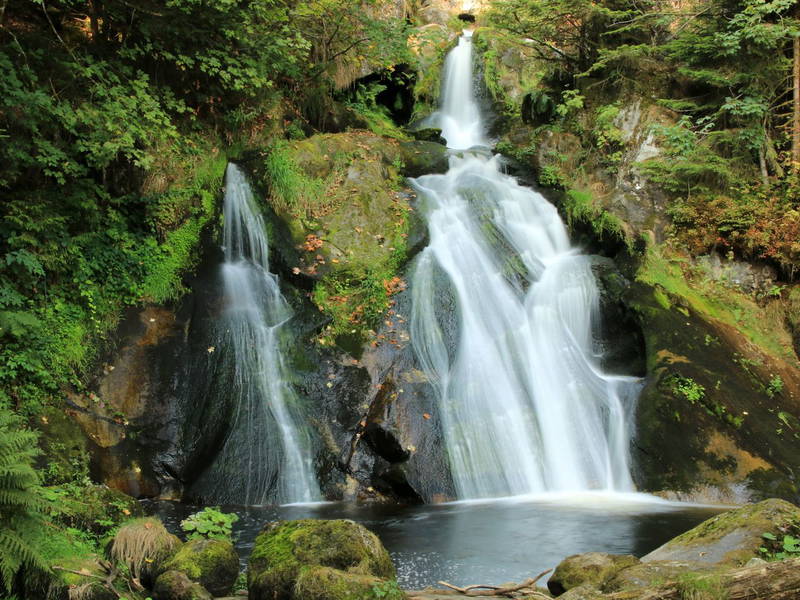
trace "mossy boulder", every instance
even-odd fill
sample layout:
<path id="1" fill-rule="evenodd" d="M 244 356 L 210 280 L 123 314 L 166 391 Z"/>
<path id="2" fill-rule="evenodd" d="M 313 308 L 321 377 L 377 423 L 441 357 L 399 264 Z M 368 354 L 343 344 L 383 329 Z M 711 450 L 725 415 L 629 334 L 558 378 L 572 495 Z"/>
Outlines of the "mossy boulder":
<path id="1" fill-rule="evenodd" d="M 559 595 L 571 589 L 587 585 L 601 588 L 607 580 L 623 569 L 639 564 L 639 559 L 631 555 L 616 555 L 599 552 L 593 552 L 569 556 L 559 564 L 547 584 L 549 591 L 555 595 Z"/>
<path id="2" fill-rule="evenodd" d="M 294 587 L 294 600 L 401 600 L 407 597 L 399 588 L 394 580 L 389 580 L 370 575 L 351 573 L 328 567 L 314 567 L 302 569 Z"/>
<path id="3" fill-rule="evenodd" d="M 276 218 L 272 220 L 271 243 L 276 252 L 276 266 L 287 280 L 302 289 L 313 289 L 311 298 L 330 323 L 318 337 L 317 342 L 323 346 L 336 345 L 357 357 L 389 306 L 392 295 L 404 287 L 400 277 L 410 254 L 409 245 L 412 223 L 411 193 L 404 183 L 404 174 L 421 174 L 421 170 L 446 169 L 446 148 L 432 142 L 403 142 L 361 131 L 316 135 L 306 139 L 278 145 L 268 150 L 263 161 L 254 168 L 255 178 L 266 193 Z"/>
<path id="4" fill-rule="evenodd" d="M 405 177 L 417 177 L 428 174 L 443 173 L 449 169 L 449 153 L 446 147 L 434 141 L 400 142 L 401 172 Z"/>
<path id="5" fill-rule="evenodd" d="M 391 579 L 395 579 L 395 569 L 388 553 L 376 535 L 360 525 L 348 520 L 299 520 L 295 521 L 280 521 L 268 524 L 256 538 L 248 569 L 248 588 L 251 600 L 290 600 L 299 599 L 297 585 L 306 570 L 321 567 L 329 567 L 347 574 Z M 354 581 L 345 582 L 325 571 L 326 577 L 336 580 L 336 586 L 360 586 Z M 309 593 L 310 580 L 304 578 L 304 589 Z"/>
<path id="6" fill-rule="evenodd" d="M 605 581 L 601 591 L 610 593 L 654 587 L 670 581 L 675 581 L 689 573 L 701 573 L 714 571 L 714 567 L 691 561 L 656 561 L 648 563 L 640 563 L 621 570 Z M 638 597 L 637 593 L 631 597 Z"/>
<path id="7" fill-rule="evenodd" d="M 124 564 L 128 569 L 132 576 L 137 578 L 146 586 L 154 584 L 156 575 L 164 570 L 160 567 L 175 554 L 182 544 L 179 538 L 168 532 L 160 520 L 153 517 L 131 520 L 121 527 L 115 536 L 109 548 L 109 553 L 112 560 Z"/>
<path id="8" fill-rule="evenodd" d="M 154 600 L 210 600 L 213 598 L 212 594 L 201 585 L 193 580 L 184 572 L 175 570 L 170 570 L 163 573 L 157 578 L 153 591 Z"/>
<path id="9" fill-rule="evenodd" d="M 226 540 L 212 539 L 195 539 L 189 541 L 180 548 L 173 557 L 164 563 L 161 568 L 162 571 L 177 571 L 186 574 L 189 579 L 201 585 L 215 596 L 225 596 L 231 592 L 239 572 L 239 558 L 232 543 Z"/>
<path id="10" fill-rule="evenodd" d="M 760 554 L 759 549 L 763 544 L 762 534 L 782 535 L 780 529 L 790 523 L 800 523 L 800 508 L 782 500 L 771 499 L 717 515 L 663 545 L 642 558 L 642 562 L 667 561 L 693 561 L 705 564 L 733 566 L 741 566 Z"/>
<path id="11" fill-rule="evenodd" d="M 427 127 L 429 128 L 422 128 L 414 130 L 412 134 L 415 140 L 433 142 L 446 145 L 446 141 L 442 136 L 442 130 L 439 128 Z"/>

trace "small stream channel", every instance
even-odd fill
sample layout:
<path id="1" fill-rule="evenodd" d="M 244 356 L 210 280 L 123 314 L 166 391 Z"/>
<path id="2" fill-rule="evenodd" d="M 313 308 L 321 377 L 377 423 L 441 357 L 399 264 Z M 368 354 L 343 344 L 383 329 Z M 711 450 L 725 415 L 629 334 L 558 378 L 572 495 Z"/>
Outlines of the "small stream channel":
<path id="1" fill-rule="evenodd" d="M 283 519 L 318 518 L 323 519 L 346 518 L 361 523 L 377 534 L 390 552 L 398 571 L 399 585 L 405 589 L 420 589 L 442 580 L 458 585 L 478 583 L 493 584 L 523 580 L 555 566 L 568 555 L 592 551 L 643 555 L 720 511 L 716 508 L 661 502 L 635 493 L 624 499 L 620 495 L 586 494 L 578 496 L 543 496 L 479 502 L 465 502 L 409 507 L 390 505 L 357 506 L 352 504 L 334 503 L 257 507 L 222 507 L 228 512 L 236 512 L 241 519 L 234 526 L 235 541 L 244 569 L 256 536 L 266 522 Z M 159 516 L 171 531 L 180 533 L 179 521 L 200 508 L 166 501 L 150 504 L 150 510 Z"/>

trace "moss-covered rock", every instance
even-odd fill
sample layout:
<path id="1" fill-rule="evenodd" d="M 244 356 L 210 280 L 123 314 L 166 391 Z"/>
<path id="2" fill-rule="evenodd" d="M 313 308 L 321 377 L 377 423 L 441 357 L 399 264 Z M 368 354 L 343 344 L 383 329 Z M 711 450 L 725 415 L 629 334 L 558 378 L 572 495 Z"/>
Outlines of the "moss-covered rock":
<path id="1" fill-rule="evenodd" d="M 625 298 L 636 313 L 644 335 L 649 377 L 638 401 L 635 450 L 636 480 L 641 489 L 678 491 L 677 498 L 697 501 L 737 503 L 777 496 L 794 501 L 800 496 L 795 474 L 800 466 L 795 434 L 800 427 L 800 375 L 792 349 L 791 338 L 775 315 L 738 290 L 721 286 L 697 273 L 688 257 L 675 254 L 660 246 L 650 247 Z"/>
<path id="2" fill-rule="evenodd" d="M 402 600 L 407 596 L 400 590 L 395 581 L 368 575 L 347 572 L 329 567 L 314 567 L 302 569 L 294 587 L 294 600 Z"/>
<path id="3" fill-rule="evenodd" d="M 707 564 L 741 566 L 760 554 L 759 549 L 764 543 L 762 534 L 769 533 L 777 536 L 781 534 L 780 529 L 790 523 L 800 523 L 800 508 L 782 500 L 771 499 L 717 515 L 663 545 L 642 558 L 642 562 L 665 561 L 693 561 Z"/>
<path id="4" fill-rule="evenodd" d="M 239 572 L 239 558 L 232 543 L 226 540 L 212 539 L 195 539 L 187 542 L 176 552 L 174 556 L 162 565 L 161 570 L 166 571 L 176 571 L 184 573 L 193 581 L 201 585 L 215 596 L 225 596 L 231 592 Z"/>
<path id="5" fill-rule="evenodd" d="M 330 326 L 317 340 L 322 345 L 335 344 L 358 356 L 370 330 L 374 328 L 389 305 L 390 297 L 401 283 L 397 278 L 408 257 L 410 194 L 404 187 L 402 173 L 406 163 L 417 166 L 431 151 L 441 158 L 444 148 L 431 142 L 400 142 L 365 132 L 320 135 L 272 148 L 256 171 L 256 178 L 268 192 L 269 201 L 277 216 L 271 241 L 287 278 L 302 288 L 313 288 L 312 300 L 330 321 Z"/>
<path id="6" fill-rule="evenodd" d="M 248 588 L 251 600 L 290 600 L 297 598 L 295 589 L 302 570 L 315 567 L 329 567 L 351 574 L 391 579 L 395 578 L 395 570 L 389 555 L 377 537 L 363 526 L 348 520 L 299 520 L 295 521 L 281 521 L 268 524 L 256 538 L 248 569 Z"/>
<path id="7" fill-rule="evenodd" d="M 160 567 L 175 554 L 182 544 L 176 536 L 168 532 L 160 520 L 152 517 L 132 520 L 121 527 L 115 536 L 109 548 L 109 553 L 112 559 L 125 565 L 133 577 L 137 578 L 145 585 L 152 585 L 157 574 L 164 570 Z"/>
<path id="8" fill-rule="evenodd" d="M 607 580 L 604 584 L 602 590 L 607 593 L 619 592 L 627 590 L 638 590 L 657 586 L 671 581 L 675 581 L 688 573 L 705 573 L 713 571 L 713 567 L 690 561 L 655 561 L 648 563 L 636 564 L 618 572 Z M 631 595 L 632 599 L 638 597 L 638 593 Z"/>
<path id="9" fill-rule="evenodd" d="M 153 590 L 153 595 L 156 600 L 210 600 L 213 598 L 212 594 L 201 585 L 191 579 L 185 572 L 174 570 L 170 570 L 160 574 L 155 583 Z"/>
<path id="10" fill-rule="evenodd" d="M 623 569 L 640 563 L 639 559 L 631 555 L 616 555 L 599 552 L 593 552 L 570 556 L 564 559 L 557 567 L 547 583 L 548 589 L 555 595 L 559 595 L 571 589 L 587 585 L 601 588 L 607 580 Z"/>
<path id="11" fill-rule="evenodd" d="M 434 141 L 417 141 L 413 142 L 401 142 L 399 148 L 402 162 L 401 167 L 402 174 L 408 177 L 418 177 L 422 175 L 446 172 L 449 167 L 449 154 L 446 147 Z"/>

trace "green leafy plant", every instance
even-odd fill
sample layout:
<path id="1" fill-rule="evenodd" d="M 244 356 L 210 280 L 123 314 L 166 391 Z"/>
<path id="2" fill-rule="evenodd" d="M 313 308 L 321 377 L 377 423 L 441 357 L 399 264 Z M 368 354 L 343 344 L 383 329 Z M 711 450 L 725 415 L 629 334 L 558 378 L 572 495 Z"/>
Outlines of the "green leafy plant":
<path id="1" fill-rule="evenodd" d="M 782 379 L 779 375 L 774 375 L 776 376 L 772 376 L 766 388 L 766 392 L 769 397 L 773 398 L 782 392 L 784 388 L 784 383 Z"/>
<path id="2" fill-rule="evenodd" d="M 0 588 L 11 594 L 16 576 L 21 570 L 30 568 L 43 571 L 48 569 L 36 546 L 36 539 L 43 526 L 42 513 L 44 502 L 39 492 L 39 477 L 31 464 L 38 453 L 35 433 L 21 427 L 20 419 L 0 405 L 0 523 Z"/>
<path id="3" fill-rule="evenodd" d="M 781 560 L 800 556 L 800 525 L 796 522 L 791 522 L 777 528 L 779 531 L 778 535 L 770 532 L 763 533 L 761 537 L 763 541 L 762 545 L 759 549 L 761 556 L 767 560 Z"/>
<path id="4" fill-rule="evenodd" d="M 219 507 L 207 507 L 202 510 L 193 514 L 189 517 L 181 522 L 181 527 L 183 531 L 187 533 L 187 539 L 222 539 L 229 540 L 232 536 L 232 525 L 240 519 L 236 514 L 222 512 Z"/>

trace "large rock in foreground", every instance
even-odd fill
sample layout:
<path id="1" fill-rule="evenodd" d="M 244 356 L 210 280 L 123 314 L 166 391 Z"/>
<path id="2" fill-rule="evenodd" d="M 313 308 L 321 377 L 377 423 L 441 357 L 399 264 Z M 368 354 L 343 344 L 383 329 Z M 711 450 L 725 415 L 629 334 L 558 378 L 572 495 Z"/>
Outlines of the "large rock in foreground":
<path id="1" fill-rule="evenodd" d="M 745 564 L 749 559 L 759 556 L 759 549 L 764 543 L 762 534 L 782 535 L 779 528 L 784 527 L 791 522 L 800 521 L 800 508 L 780 499 L 771 499 L 717 515 L 665 544 L 642 558 L 642 562 L 663 561 L 693 561 L 701 563 L 736 566 Z"/>
<path id="2" fill-rule="evenodd" d="M 347 598 L 378 598 L 386 596 L 385 590 L 392 587 L 391 591 L 400 597 L 393 584 L 396 573 L 389 555 L 378 538 L 363 526 L 348 520 L 300 520 L 296 521 L 280 521 L 268 524 L 256 538 L 248 569 L 248 587 L 250 600 L 307 600 L 325 597 L 329 600 L 343 600 Z"/>
<path id="3" fill-rule="evenodd" d="M 239 572 L 239 561 L 238 556 L 231 542 L 217 539 L 195 539 L 184 544 L 176 554 L 163 565 L 163 570 L 168 572 L 173 571 L 183 573 L 192 581 L 199 584 L 215 596 L 225 596 L 231 592 Z"/>
<path id="4" fill-rule="evenodd" d="M 593 552 L 566 557 L 559 565 L 547 583 L 548 589 L 555 595 L 559 595 L 571 589 L 588 585 L 601 588 L 607 580 L 623 569 L 639 564 L 639 559 L 631 555 L 616 555 L 599 552 Z"/>

